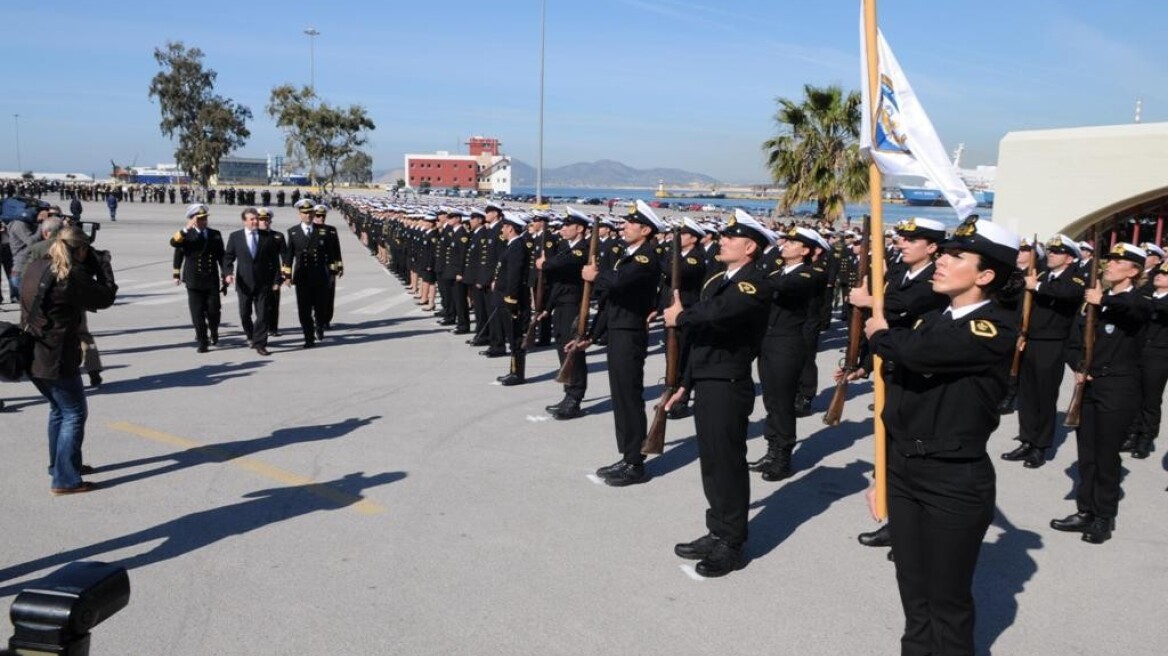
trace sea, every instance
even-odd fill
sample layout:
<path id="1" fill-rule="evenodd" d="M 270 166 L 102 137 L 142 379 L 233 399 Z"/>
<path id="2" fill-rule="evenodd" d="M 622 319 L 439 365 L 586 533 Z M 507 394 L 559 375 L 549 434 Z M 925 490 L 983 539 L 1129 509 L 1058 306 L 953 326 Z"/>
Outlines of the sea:
<path id="1" fill-rule="evenodd" d="M 581 205 L 583 200 L 594 198 L 630 201 L 638 199 L 646 201 L 661 200 L 688 202 L 701 205 L 710 205 L 729 209 L 740 208 L 753 215 L 761 217 L 769 216 L 776 206 L 776 201 L 765 199 L 743 199 L 727 198 L 721 199 L 676 197 L 668 199 L 656 199 L 654 189 L 555 187 L 544 187 L 542 193 L 545 198 L 563 200 L 564 204 Z M 884 202 L 883 207 L 883 221 L 887 226 L 912 217 L 935 219 L 951 228 L 955 227 L 960 223 L 954 210 L 947 206 L 932 207 L 910 206 L 900 203 Z M 870 213 L 870 204 L 847 204 L 844 208 L 851 223 L 858 224 L 863 216 Z M 815 211 L 815 204 L 808 203 L 794 207 L 795 215 L 809 215 Z M 993 209 L 980 207 L 975 211 L 981 218 L 992 219 Z M 535 194 L 535 187 L 514 187 L 513 194 Z"/>

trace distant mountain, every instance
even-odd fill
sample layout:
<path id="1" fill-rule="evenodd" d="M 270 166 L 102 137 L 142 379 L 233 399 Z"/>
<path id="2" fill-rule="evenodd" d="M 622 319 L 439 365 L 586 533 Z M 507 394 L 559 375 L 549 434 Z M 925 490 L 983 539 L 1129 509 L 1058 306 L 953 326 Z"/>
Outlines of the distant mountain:
<path id="1" fill-rule="evenodd" d="M 585 162 L 544 169 L 542 182 L 545 187 L 591 187 L 595 188 L 618 187 L 635 187 L 656 188 L 661 180 L 669 187 L 692 185 L 708 186 L 717 183 L 716 179 L 702 174 L 669 168 L 636 169 L 614 160 L 601 160 L 594 162 Z M 536 183 L 536 169 L 521 160 L 513 160 L 512 187 L 533 187 Z"/>
<path id="2" fill-rule="evenodd" d="M 405 170 L 401 168 L 388 170 L 377 170 L 373 171 L 373 183 L 381 185 L 386 184 L 393 185 L 399 179 L 405 179 Z"/>

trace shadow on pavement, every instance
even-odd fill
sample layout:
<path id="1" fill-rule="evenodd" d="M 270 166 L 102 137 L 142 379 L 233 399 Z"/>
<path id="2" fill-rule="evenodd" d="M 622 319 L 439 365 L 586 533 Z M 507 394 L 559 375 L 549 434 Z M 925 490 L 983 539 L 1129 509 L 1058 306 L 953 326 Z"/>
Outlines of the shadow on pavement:
<path id="1" fill-rule="evenodd" d="M 873 434 L 873 420 L 868 418 L 861 421 L 842 421 L 839 425 L 832 427 L 826 426 L 807 437 L 800 440 L 792 456 L 792 465 L 798 471 L 812 469 L 825 458 L 837 452 L 843 451 L 851 447 L 860 439 Z"/>
<path id="2" fill-rule="evenodd" d="M 106 553 L 162 541 L 149 550 L 111 563 L 131 570 L 162 562 L 188 554 L 232 536 L 242 535 L 270 525 L 316 512 L 341 509 L 363 501 L 362 491 L 404 479 L 407 473 L 398 471 L 366 477 L 360 471 L 332 481 L 262 490 L 245 495 L 247 501 L 189 514 L 140 531 L 87 546 L 69 549 L 27 562 L 0 569 L 0 581 L 6 581 L 80 560 L 93 559 L 110 562 Z M 30 581 L 19 584 L 0 587 L 0 597 L 13 595 L 37 582 Z"/>
<path id="3" fill-rule="evenodd" d="M 976 654 L 989 654 L 994 643 L 1016 621 L 1018 610 L 1018 598 L 1039 568 L 1031 553 L 1043 548 L 1042 538 L 1037 532 L 1019 529 L 1004 516 L 999 507 L 993 523 L 1004 531 L 995 541 L 983 543 L 973 585 L 973 591 L 976 602 L 977 616 L 975 630 Z"/>
<path id="4" fill-rule="evenodd" d="M 95 469 L 95 474 L 102 474 L 115 470 L 167 463 L 163 466 L 141 472 L 133 473 L 99 482 L 104 489 L 174 472 L 209 463 L 221 463 L 290 445 L 339 438 L 382 417 L 375 416 L 362 419 L 352 418 L 336 423 L 278 429 L 268 436 L 245 440 L 240 440 L 200 446 L 168 454 L 105 465 Z"/>
<path id="5" fill-rule="evenodd" d="M 135 379 L 117 380 L 109 381 L 90 394 L 116 394 L 173 388 L 212 386 L 231 379 L 249 375 L 255 370 L 266 365 L 268 360 L 255 360 L 246 362 L 203 365 L 193 369 L 142 376 Z"/>

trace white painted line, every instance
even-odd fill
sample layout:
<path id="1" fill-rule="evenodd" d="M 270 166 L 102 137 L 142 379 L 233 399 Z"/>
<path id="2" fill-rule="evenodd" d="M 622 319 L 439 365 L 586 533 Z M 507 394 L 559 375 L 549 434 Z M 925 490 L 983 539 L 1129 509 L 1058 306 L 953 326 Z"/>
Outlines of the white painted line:
<path id="1" fill-rule="evenodd" d="M 697 581 L 704 581 L 706 578 L 697 573 L 695 567 L 690 564 L 682 564 L 678 567 L 691 579 Z"/>
<path id="2" fill-rule="evenodd" d="M 549 420 L 552 418 L 548 415 L 527 415 L 526 417 L 527 421 L 532 422 L 544 422 Z"/>
<path id="3" fill-rule="evenodd" d="M 173 279 L 170 280 L 153 282 L 131 285 L 124 285 L 119 283 L 119 291 L 142 290 L 170 286 L 175 287 Z"/>
<path id="4" fill-rule="evenodd" d="M 406 302 L 408 300 L 412 299 L 412 296 L 406 293 L 402 293 L 396 298 L 386 301 L 366 306 L 353 311 L 353 314 L 372 315 L 381 313 L 391 308 Z"/>
<path id="5" fill-rule="evenodd" d="M 499 381 L 494 381 L 490 383 L 490 385 L 497 386 L 502 386 L 501 382 Z"/>
<path id="6" fill-rule="evenodd" d="M 588 480 L 597 485 L 605 485 L 604 480 L 600 477 L 594 474 L 587 474 L 586 477 Z"/>
<path id="7" fill-rule="evenodd" d="M 334 307 L 349 303 L 381 293 L 384 290 L 376 288 L 368 288 L 363 290 L 342 296 L 335 299 L 334 303 Z"/>

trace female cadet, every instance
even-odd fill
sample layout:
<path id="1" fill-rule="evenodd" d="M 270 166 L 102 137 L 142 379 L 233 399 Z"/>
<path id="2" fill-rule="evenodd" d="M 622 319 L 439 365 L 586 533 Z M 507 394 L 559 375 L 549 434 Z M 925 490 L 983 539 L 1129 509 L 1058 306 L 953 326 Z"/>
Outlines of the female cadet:
<path id="1" fill-rule="evenodd" d="M 887 400 L 881 415 L 887 429 L 889 515 L 898 584 L 906 620 L 901 654 L 973 654 L 974 607 L 971 586 L 982 540 L 993 517 L 995 501 L 995 471 L 984 447 L 999 422 L 998 404 L 1006 390 L 1010 357 L 1016 338 L 1014 315 L 992 300 L 1012 279 L 1020 239 L 1004 227 L 970 218 L 957 229 L 951 239 L 941 244 L 943 255 L 937 260 L 932 289 L 950 298 L 947 310 L 927 312 L 912 327 L 890 327 L 886 316 L 873 316 L 864 328 L 875 353 L 895 365 L 887 379 Z"/>
<path id="2" fill-rule="evenodd" d="M 1151 314 L 1151 303 L 1136 291 L 1146 258 L 1145 250 L 1126 243 L 1117 243 L 1107 256 L 1102 275 L 1106 291 L 1099 284 L 1085 292 L 1085 302 L 1098 307 L 1093 357 L 1088 371 L 1082 371 L 1082 338 L 1071 343 L 1071 362 L 1076 363 L 1076 382 L 1086 380 L 1081 409 L 1080 424 L 1076 431 L 1079 483 L 1076 495 L 1077 512 L 1064 518 L 1051 520 L 1052 529 L 1082 533 L 1082 541 L 1099 545 L 1111 538 L 1119 503 L 1121 471 L 1120 447 L 1124 434 L 1139 412 L 1141 404 L 1140 361 L 1144 327 Z"/>
<path id="3" fill-rule="evenodd" d="M 1151 316 L 1146 330 L 1140 365 L 1143 405 L 1134 422 L 1129 437 L 1132 441 L 1129 449 L 1135 459 L 1146 459 L 1153 450 L 1153 442 L 1159 431 L 1164 390 L 1168 381 L 1168 261 L 1156 267 L 1153 271 L 1150 290 L 1145 288 L 1151 303 Z"/>

